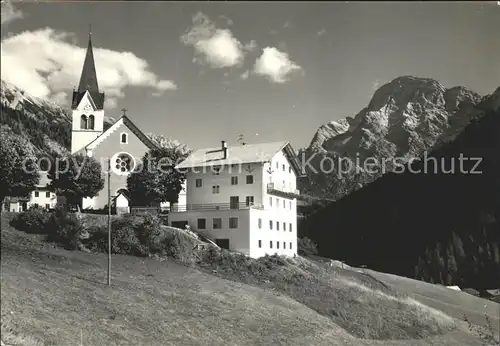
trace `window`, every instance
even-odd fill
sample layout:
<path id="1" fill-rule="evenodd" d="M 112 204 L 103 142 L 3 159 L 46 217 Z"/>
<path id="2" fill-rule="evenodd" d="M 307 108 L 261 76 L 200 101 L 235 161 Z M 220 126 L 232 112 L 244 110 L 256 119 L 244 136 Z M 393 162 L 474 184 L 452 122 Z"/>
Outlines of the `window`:
<path id="1" fill-rule="evenodd" d="M 220 168 L 216 167 L 218 168 L 214 168 L 213 170 L 213 174 L 216 175 L 220 175 Z"/>
<path id="2" fill-rule="evenodd" d="M 276 169 L 279 169 L 279 164 L 280 163 L 276 162 Z"/>
<path id="3" fill-rule="evenodd" d="M 81 129 L 87 129 L 87 116 L 84 114 L 82 114 L 80 120 L 81 118 L 81 124 L 80 122 Z"/>
<path id="4" fill-rule="evenodd" d="M 273 243 L 274 242 L 270 241 L 270 246 L 271 250 L 273 247 Z"/>
<path id="5" fill-rule="evenodd" d="M 262 227 L 262 220 L 260 217 L 258 220 L 258 228 L 261 229 Z"/>
<path id="6" fill-rule="evenodd" d="M 289 173 L 292 173 L 292 168 L 293 167 L 289 166 Z"/>
<path id="7" fill-rule="evenodd" d="M 253 175 L 247 175 L 246 178 L 246 183 L 249 184 L 253 184 Z"/>
<path id="8" fill-rule="evenodd" d="M 115 155 L 111 161 L 113 162 L 114 166 L 112 167 L 115 173 L 119 175 L 125 176 L 129 174 L 135 167 L 135 160 L 130 154 L 126 153 L 119 153 Z"/>
<path id="9" fill-rule="evenodd" d="M 283 207 L 285 210 L 286 206 L 286 200 L 283 200 Z"/>
<path id="10" fill-rule="evenodd" d="M 279 245 L 280 245 L 279 241 L 276 242 L 277 249 L 281 248 L 280 247 Z"/>
<path id="11" fill-rule="evenodd" d="M 47 190 L 46 195 L 46 197 L 49 198 L 51 197 L 50 191 L 49 193 Z"/>
<path id="12" fill-rule="evenodd" d="M 286 231 L 286 224 L 287 223 L 283 222 L 283 230 Z"/>
<path id="13" fill-rule="evenodd" d="M 92 130 L 94 129 L 95 119 L 93 115 L 90 115 L 88 118 L 88 129 L 92 129 Z"/>
<path id="14" fill-rule="evenodd" d="M 213 194 L 219 194 L 220 192 L 220 186 L 216 185 L 212 187 Z"/>
<path id="15" fill-rule="evenodd" d="M 238 178 L 237 176 L 233 176 L 232 178 L 231 176 L 231 185 L 237 185 L 238 183 Z"/>
<path id="16" fill-rule="evenodd" d="M 35 191 L 34 194 L 35 197 L 39 197 L 39 192 L 37 191 Z"/>
<path id="17" fill-rule="evenodd" d="M 48 211 L 50 208 L 50 204 L 45 204 L 45 207 Z"/>
<path id="18" fill-rule="evenodd" d="M 273 221 L 270 220 L 269 223 L 269 227 L 271 231 L 273 228 Z"/>
<path id="19" fill-rule="evenodd" d="M 292 209 L 292 203 L 293 202 L 289 201 L 289 207 L 291 211 Z"/>
<path id="20" fill-rule="evenodd" d="M 233 229 L 238 228 L 238 218 L 236 217 L 230 217 L 229 220 L 229 228 Z"/>
<path id="21" fill-rule="evenodd" d="M 222 227 L 222 222 L 221 218 L 213 218 L 213 229 L 221 229 Z"/>
<path id="22" fill-rule="evenodd" d="M 289 223 L 289 231 L 292 232 L 292 223 Z"/>
<path id="23" fill-rule="evenodd" d="M 128 137 L 126 133 L 122 133 L 121 136 L 121 143 L 123 144 L 127 144 L 128 142 Z"/>
<path id="24" fill-rule="evenodd" d="M 285 164 L 284 165 L 283 163 L 282 168 L 284 172 L 286 168 L 285 169 Z"/>
<path id="25" fill-rule="evenodd" d="M 200 219 L 197 219 L 197 228 L 200 229 L 206 229 L 206 219 L 202 218 L 198 218 Z"/>
<path id="26" fill-rule="evenodd" d="M 280 224 L 277 220 L 276 223 L 276 230 L 280 231 L 279 230 L 279 226 Z"/>
<path id="27" fill-rule="evenodd" d="M 269 203 L 271 207 L 273 205 L 272 201 L 272 197 L 269 197 Z"/>
<path id="28" fill-rule="evenodd" d="M 261 248 L 262 246 L 262 241 L 260 240 L 258 240 L 258 247 Z"/>
<path id="29" fill-rule="evenodd" d="M 39 207 L 39 204 L 38 203 L 34 203 L 34 207 L 37 207 L 35 208 Z"/>
<path id="30" fill-rule="evenodd" d="M 254 204 L 254 196 L 247 196 L 246 199 L 246 206 L 250 206 Z"/>
<path id="31" fill-rule="evenodd" d="M 198 187 L 202 187 L 202 179 L 196 179 L 196 185 L 197 189 Z"/>
<path id="32" fill-rule="evenodd" d="M 286 242 L 283 242 L 283 249 L 286 249 Z"/>
<path id="33" fill-rule="evenodd" d="M 292 249 L 292 242 L 290 242 L 289 247 L 289 249 Z"/>
<path id="34" fill-rule="evenodd" d="M 239 196 L 230 196 L 230 209 L 239 209 L 240 207 Z"/>

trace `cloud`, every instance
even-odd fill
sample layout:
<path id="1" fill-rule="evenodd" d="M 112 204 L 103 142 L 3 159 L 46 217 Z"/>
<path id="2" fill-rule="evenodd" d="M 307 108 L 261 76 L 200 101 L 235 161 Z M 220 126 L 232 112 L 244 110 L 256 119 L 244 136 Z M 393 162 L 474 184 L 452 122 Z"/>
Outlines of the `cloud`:
<path id="1" fill-rule="evenodd" d="M 74 35 L 67 33 L 58 32 L 49 28 L 32 31 L 25 31 L 13 36 L 4 39 L 1 43 L 1 56 L 2 60 L 1 69 L 2 78 L 18 86 L 34 96 L 58 102 L 65 101 L 64 104 L 70 104 L 69 93 L 78 84 L 83 64 L 86 49 L 75 45 Z M 124 97 L 124 88 L 128 86 L 152 88 L 155 94 L 178 88 L 173 81 L 159 79 L 150 69 L 147 62 L 130 52 L 122 52 L 93 47 L 99 87 L 106 95 L 106 103 L 107 107 L 117 106 L 117 99 Z"/>
<path id="2" fill-rule="evenodd" d="M 205 14 L 199 12 L 192 18 L 193 26 L 186 33 L 181 36 L 180 40 L 184 45 L 193 47 L 195 52 L 194 62 L 203 65 L 208 65 L 213 68 L 239 67 L 242 66 L 244 59 L 244 49 L 250 47 L 254 48 L 251 42 L 244 45 L 235 37 L 229 29 L 218 29 L 215 25 Z"/>
<path id="3" fill-rule="evenodd" d="M 105 98 L 104 107 L 107 109 L 112 109 L 117 108 L 118 104 L 118 100 L 115 98 Z"/>
<path id="4" fill-rule="evenodd" d="M 23 14 L 20 10 L 15 9 L 10 0 L 3 0 L 1 3 L 1 25 L 5 25 L 17 19 L 19 19 L 23 18 Z"/>
<path id="5" fill-rule="evenodd" d="M 325 31 L 327 30 L 323 29 L 317 32 L 318 37 L 319 36 L 321 36 L 325 34 L 327 32 Z"/>
<path id="6" fill-rule="evenodd" d="M 263 51 L 262 55 L 257 59 L 254 66 L 253 73 L 259 75 L 267 77 L 272 83 L 284 83 L 290 79 L 295 73 L 303 73 L 303 69 L 289 58 L 288 54 L 280 51 L 274 47 L 265 47 Z"/>

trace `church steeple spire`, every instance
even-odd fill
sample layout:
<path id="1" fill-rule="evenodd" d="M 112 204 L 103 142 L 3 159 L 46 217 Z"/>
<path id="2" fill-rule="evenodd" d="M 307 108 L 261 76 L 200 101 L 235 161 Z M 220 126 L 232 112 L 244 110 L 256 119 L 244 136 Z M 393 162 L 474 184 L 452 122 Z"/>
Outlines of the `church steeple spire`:
<path id="1" fill-rule="evenodd" d="M 104 108 L 104 93 L 99 92 L 98 83 L 93 52 L 91 28 L 89 24 L 88 45 L 80 79 L 77 90 L 73 90 L 72 105 L 72 109 L 76 109 L 81 101 L 84 95 L 88 92 L 94 104 L 99 110 Z"/>
<path id="2" fill-rule="evenodd" d="M 89 29 L 88 44 L 85 58 L 80 80 L 78 88 L 78 92 L 82 92 L 87 90 L 93 93 L 97 93 L 99 92 L 96 72 L 93 51 L 91 38 L 92 38 L 91 28 L 89 24 Z"/>

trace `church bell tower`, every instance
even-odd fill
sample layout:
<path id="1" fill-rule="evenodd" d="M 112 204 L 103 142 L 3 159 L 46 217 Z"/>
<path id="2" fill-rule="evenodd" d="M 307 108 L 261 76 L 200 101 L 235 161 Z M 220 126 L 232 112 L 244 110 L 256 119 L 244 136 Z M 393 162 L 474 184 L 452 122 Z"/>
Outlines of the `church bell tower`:
<path id="1" fill-rule="evenodd" d="M 71 108 L 72 110 L 72 127 L 71 150 L 72 154 L 80 150 L 97 138 L 103 133 L 104 117 L 104 93 L 99 92 L 92 45 L 91 32 L 89 31 L 88 45 L 79 84 L 77 89 L 73 91 Z"/>

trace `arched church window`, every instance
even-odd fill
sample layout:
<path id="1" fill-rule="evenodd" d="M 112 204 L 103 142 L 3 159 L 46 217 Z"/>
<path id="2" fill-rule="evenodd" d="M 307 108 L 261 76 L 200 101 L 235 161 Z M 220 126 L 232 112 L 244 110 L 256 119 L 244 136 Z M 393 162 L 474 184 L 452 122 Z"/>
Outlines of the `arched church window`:
<path id="1" fill-rule="evenodd" d="M 126 144 L 128 143 L 128 135 L 126 133 L 122 133 L 121 136 L 121 143 Z"/>
<path id="2" fill-rule="evenodd" d="M 81 129 L 87 129 L 87 117 L 84 113 L 82 116 L 81 114 Z"/>
<path id="3" fill-rule="evenodd" d="M 88 129 L 92 129 L 93 131 L 95 122 L 94 118 L 94 115 L 90 115 L 88 118 Z"/>

